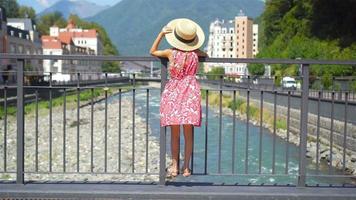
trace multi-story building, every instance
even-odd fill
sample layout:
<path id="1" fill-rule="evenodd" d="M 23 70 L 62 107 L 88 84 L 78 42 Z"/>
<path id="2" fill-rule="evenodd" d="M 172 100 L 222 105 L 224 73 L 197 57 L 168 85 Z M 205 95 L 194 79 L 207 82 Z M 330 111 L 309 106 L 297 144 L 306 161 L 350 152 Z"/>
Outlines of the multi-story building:
<path id="1" fill-rule="evenodd" d="M 26 18 L 22 19 L 18 18 L 7 18 L 5 9 L 0 6 L 0 25 L 1 29 L 0 36 L 0 51 L 3 53 L 8 53 L 31 54 L 42 54 L 42 47 L 41 42 L 38 36 L 35 25 L 31 20 Z M 4 72 L 16 70 L 17 64 L 15 59 L 2 59 L 0 62 L 0 71 Z M 25 64 L 25 71 L 33 71 L 42 72 L 42 62 L 37 60 L 27 60 Z M 11 82 L 15 77 L 15 73 L 8 73 L 8 81 Z"/>
<path id="2" fill-rule="evenodd" d="M 5 9 L 4 8 L 0 6 L 0 53 L 5 53 L 6 51 L 5 37 L 7 36 L 7 32 L 6 17 Z"/>
<path id="3" fill-rule="evenodd" d="M 50 36 L 42 36 L 43 52 L 46 55 L 103 55 L 103 46 L 96 30 L 81 29 L 76 27 L 73 21 L 70 20 L 66 28 L 60 28 L 56 26 L 50 27 Z M 81 73 L 80 79 L 85 80 L 99 78 L 101 71 L 101 63 L 96 61 L 71 61 L 57 60 L 53 61 L 49 60 L 44 60 L 44 69 L 45 73 L 52 72 L 52 80 L 57 81 L 63 81 L 76 80 L 77 76 L 76 73 L 87 72 L 91 73 Z"/>
<path id="4" fill-rule="evenodd" d="M 259 25 L 255 24 L 253 26 L 253 45 L 252 49 L 253 51 L 252 53 L 254 58 L 258 53 L 259 52 L 258 49 L 258 43 L 259 45 L 258 40 L 259 36 L 258 31 L 258 26 Z"/>
<path id="5" fill-rule="evenodd" d="M 209 39 L 207 48 L 207 52 L 210 57 L 221 58 L 252 58 L 256 56 L 258 52 L 258 25 L 253 23 L 252 19 L 244 15 L 244 14 L 241 10 L 239 14 L 234 20 L 225 21 L 216 20 L 210 24 Z M 225 74 L 234 77 L 236 77 L 248 75 L 247 64 L 243 63 L 209 63 L 205 65 L 205 71 L 210 71 L 214 67 L 225 67 Z"/>
<path id="6" fill-rule="evenodd" d="M 69 20 L 68 24 L 66 28 L 60 28 L 56 26 L 54 26 L 50 27 L 50 36 L 57 37 L 63 37 L 72 38 L 74 45 L 81 47 L 93 49 L 96 55 L 102 55 L 103 53 L 103 45 L 101 40 L 96 29 L 84 29 L 76 27 L 76 26 L 73 20 Z"/>

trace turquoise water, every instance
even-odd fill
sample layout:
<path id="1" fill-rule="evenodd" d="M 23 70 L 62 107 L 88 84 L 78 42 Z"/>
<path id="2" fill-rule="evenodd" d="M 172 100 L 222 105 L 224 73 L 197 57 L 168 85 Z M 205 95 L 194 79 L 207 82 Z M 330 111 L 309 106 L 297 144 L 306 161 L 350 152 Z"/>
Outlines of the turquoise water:
<path id="1" fill-rule="evenodd" d="M 221 165 L 221 174 L 227 174 L 217 176 L 218 172 L 218 158 L 219 152 L 218 148 L 219 140 L 219 112 L 211 109 L 208 112 L 208 144 L 207 173 L 213 175 L 199 175 L 204 173 L 205 161 L 205 121 L 206 119 L 205 106 L 203 106 L 203 117 L 202 126 L 195 128 L 194 161 L 194 173 L 198 175 L 194 175 L 187 178 L 180 176 L 171 181 L 215 183 L 218 184 L 261 184 L 296 185 L 297 181 L 299 148 L 295 145 L 287 143 L 283 140 L 277 137 L 275 139 L 275 174 L 272 176 L 273 136 L 267 129 L 263 129 L 262 138 L 262 149 L 261 170 L 262 174 L 271 174 L 269 175 L 257 175 L 259 171 L 259 156 L 260 128 L 251 124 L 249 126 L 248 159 L 248 173 L 253 175 L 245 175 L 245 166 L 246 162 L 245 158 L 246 152 L 246 123 L 240 120 L 236 119 L 235 156 L 235 173 L 240 175 L 232 175 L 232 156 L 233 118 L 227 115 L 222 115 Z M 151 134 L 159 138 L 159 112 L 160 90 L 150 90 L 149 103 L 149 121 Z M 334 184 L 338 185 L 351 183 L 353 180 L 346 178 L 335 178 L 331 179 L 323 178 L 307 178 L 307 185 L 313 185 L 317 184 L 322 185 Z M 136 90 L 136 107 L 139 113 L 142 117 L 146 117 L 146 90 Z M 308 160 L 307 169 L 308 174 L 316 174 L 315 168 L 315 164 Z M 168 127 L 167 132 L 167 151 L 170 152 L 170 130 Z M 327 166 L 320 165 L 321 170 L 318 174 L 329 174 Z M 286 153 L 287 145 L 289 149 L 288 158 L 288 175 L 285 174 L 286 168 Z M 184 152 L 184 138 L 181 134 L 181 156 Z M 132 92 L 123 94 L 123 98 L 132 99 Z M 341 174 L 336 169 L 332 173 Z"/>

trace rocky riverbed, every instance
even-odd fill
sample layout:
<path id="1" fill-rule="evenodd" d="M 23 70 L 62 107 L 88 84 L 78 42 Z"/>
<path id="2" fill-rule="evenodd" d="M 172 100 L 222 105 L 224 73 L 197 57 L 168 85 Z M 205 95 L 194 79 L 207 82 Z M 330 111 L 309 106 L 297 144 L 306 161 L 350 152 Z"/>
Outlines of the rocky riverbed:
<path id="1" fill-rule="evenodd" d="M 38 124 L 38 154 L 36 154 L 36 121 L 35 112 L 25 115 L 25 162 L 26 180 L 85 181 L 157 181 L 159 169 L 159 147 L 158 140 L 149 133 L 148 136 L 148 160 L 146 160 L 146 136 L 147 136 L 145 120 L 140 117 L 136 110 L 135 115 L 134 153 L 133 155 L 133 141 L 132 102 L 123 98 L 121 109 L 121 141 L 119 145 L 119 101 L 115 100 L 109 103 L 107 109 L 107 135 L 105 140 L 105 105 L 103 101 L 93 105 L 93 132 L 91 132 L 91 105 L 83 106 L 89 102 L 81 102 L 80 115 L 80 121 L 77 120 L 77 114 L 76 103 L 71 104 L 67 104 L 65 123 L 65 141 L 64 137 L 63 106 L 57 106 L 52 109 L 52 154 L 51 171 L 54 173 L 50 173 L 50 126 L 49 109 L 43 109 L 39 110 Z M 7 159 L 6 171 L 16 171 L 16 116 L 8 116 L 6 151 Z M 0 171 L 4 171 L 4 120 L 0 121 Z M 4 173 L 0 175 L 0 179 L 14 180 L 15 174 Z M 77 160 L 77 126 L 79 122 L 79 167 Z M 93 138 L 93 148 L 91 151 L 91 138 Z M 105 150 L 107 162 L 105 170 Z M 93 153 L 93 164 L 91 164 L 91 156 Z M 36 166 L 36 155 L 38 155 L 38 162 Z M 64 165 L 67 174 L 63 173 Z M 107 148 L 105 149 L 105 142 L 107 142 Z M 148 165 L 146 174 L 146 161 Z M 134 167 L 134 174 L 132 174 Z"/>
<path id="2" fill-rule="evenodd" d="M 307 144 L 307 152 L 306 157 L 314 163 L 316 163 L 318 156 L 319 160 L 320 169 L 325 167 L 325 166 L 330 164 L 330 148 L 327 141 L 321 141 L 319 144 L 319 155 L 317 155 L 317 144 L 316 139 L 310 139 L 309 137 Z M 356 160 L 355 155 L 353 155 L 348 151 L 345 156 L 345 174 L 356 175 Z M 343 150 L 335 147 L 334 146 L 333 151 L 332 160 L 333 158 L 332 166 L 339 170 L 343 170 Z M 299 135 L 292 131 L 290 131 L 288 142 L 299 146 L 299 139 L 300 141 Z M 276 135 L 282 139 L 287 140 L 287 130 L 281 129 L 276 129 Z M 233 111 L 229 108 L 222 108 L 223 113 L 230 116 L 233 116 Z M 246 121 L 246 115 L 236 112 L 236 117 L 242 121 Z M 273 126 L 269 124 L 263 123 L 263 127 L 268 129 L 273 134 Z M 257 126 L 261 126 L 260 125 L 259 121 L 254 120 L 250 118 L 250 123 Z M 212 106 L 216 112 L 218 112 L 218 106 Z M 320 166 L 324 163 L 324 167 Z"/>

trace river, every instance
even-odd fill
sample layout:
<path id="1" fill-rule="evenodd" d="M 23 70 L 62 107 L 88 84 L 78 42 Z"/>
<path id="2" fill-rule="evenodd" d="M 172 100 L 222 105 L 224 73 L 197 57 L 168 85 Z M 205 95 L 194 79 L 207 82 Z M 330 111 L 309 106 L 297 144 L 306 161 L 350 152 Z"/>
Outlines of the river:
<path id="1" fill-rule="evenodd" d="M 246 137 L 246 123 L 236 118 L 236 134 L 235 173 L 240 175 L 201 175 L 194 175 L 187 178 L 180 176 L 171 181 L 184 182 L 194 182 L 234 184 L 238 183 L 242 185 L 251 184 L 261 184 L 296 185 L 297 181 L 299 148 L 295 145 L 287 143 L 283 140 L 279 138 L 275 138 L 275 175 L 242 175 L 245 173 Z M 208 174 L 217 174 L 218 170 L 219 119 L 219 112 L 209 108 L 208 115 L 208 147 L 207 170 Z M 231 174 L 232 170 L 232 159 L 233 117 L 222 114 L 222 120 L 221 171 L 222 174 Z M 195 128 L 194 161 L 194 173 L 204 173 L 205 159 L 204 160 L 205 150 L 205 106 L 203 106 L 203 119 L 201 127 Z M 260 131 L 259 127 L 250 124 L 249 129 L 248 162 L 248 174 L 256 174 L 259 172 L 259 151 Z M 149 101 L 149 117 L 150 133 L 159 140 L 159 111 L 160 89 L 150 90 Z M 263 129 L 262 138 L 262 149 L 261 172 L 271 174 L 272 172 L 272 160 L 273 134 L 266 129 Z M 319 178 L 307 177 L 307 185 L 327 185 L 331 184 L 336 185 L 349 184 L 353 182 L 350 178 Z M 137 111 L 144 119 L 146 116 L 146 90 L 140 89 L 136 90 L 135 98 Z M 307 174 L 316 174 L 315 164 L 308 160 L 307 165 Z M 319 174 L 324 175 L 329 173 L 327 165 L 321 164 Z M 286 153 L 287 145 L 289 149 L 288 158 L 288 176 L 285 175 L 286 163 Z M 170 131 L 168 127 L 167 132 L 167 151 L 170 152 Z M 127 98 L 132 99 L 132 92 L 122 94 L 122 98 Z M 181 155 L 183 155 L 183 150 L 184 138 L 181 134 Z M 338 170 L 332 170 L 336 174 L 342 174 Z M 118 98 L 117 94 L 111 98 Z"/>

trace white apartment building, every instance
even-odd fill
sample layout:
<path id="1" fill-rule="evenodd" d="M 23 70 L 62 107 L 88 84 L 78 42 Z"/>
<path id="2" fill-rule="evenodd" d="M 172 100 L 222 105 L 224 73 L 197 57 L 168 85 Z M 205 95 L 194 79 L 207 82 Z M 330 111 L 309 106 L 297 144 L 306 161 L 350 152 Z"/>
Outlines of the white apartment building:
<path id="1" fill-rule="evenodd" d="M 225 21 L 217 19 L 210 24 L 209 37 L 208 43 L 207 50 L 209 57 L 220 58 L 252 58 L 256 56 L 258 52 L 258 25 L 253 23 L 252 19 L 244 15 L 244 14 L 241 10 L 239 14 L 234 20 Z M 249 75 L 248 74 L 247 64 L 243 63 L 206 63 L 205 66 L 205 71 L 210 71 L 214 67 L 225 67 L 225 74 L 232 77 L 237 77 Z"/>
<path id="2" fill-rule="evenodd" d="M 256 56 L 258 53 L 258 43 L 259 45 L 258 40 L 259 36 L 258 31 L 258 26 L 257 24 L 253 24 L 253 48 L 252 46 L 253 52 L 252 51 L 253 57 L 257 57 Z"/>

